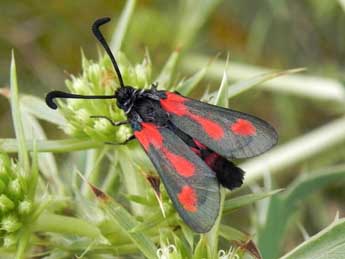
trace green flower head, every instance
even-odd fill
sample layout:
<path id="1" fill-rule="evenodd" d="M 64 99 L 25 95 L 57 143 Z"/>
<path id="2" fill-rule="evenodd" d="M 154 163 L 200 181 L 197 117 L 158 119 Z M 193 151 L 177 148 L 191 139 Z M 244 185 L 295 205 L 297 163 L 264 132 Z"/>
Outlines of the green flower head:
<path id="1" fill-rule="evenodd" d="M 26 216 L 32 212 L 33 203 L 25 194 L 25 179 L 18 172 L 18 165 L 8 157 L 8 155 L 0 153 L 0 238 L 1 246 L 8 247 L 17 243 L 17 234 L 24 223 Z"/>
<path id="2" fill-rule="evenodd" d="M 90 138 L 97 141 L 106 142 L 116 142 L 120 143 L 126 140 L 131 134 L 131 129 L 127 126 L 122 126 L 114 127 L 108 120 L 101 118 L 93 118 L 90 116 L 105 116 L 113 121 L 125 120 L 125 116 L 122 110 L 117 107 L 115 99 L 102 100 L 69 99 L 65 102 L 59 101 L 61 110 L 67 121 L 67 125 L 63 128 L 66 134 L 81 138 Z M 82 74 L 79 76 L 73 76 L 65 82 L 70 92 L 75 94 L 90 95 L 113 95 L 116 90 L 119 86 L 116 73 L 108 56 L 101 57 L 98 63 L 88 60 L 83 55 L 82 60 Z M 149 88 L 151 81 L 151 61 L 146 54 L 141 64 L 132 65 L 122 52 L 117 54 L 117 61 L 125 84 L 138 88 Z"/>

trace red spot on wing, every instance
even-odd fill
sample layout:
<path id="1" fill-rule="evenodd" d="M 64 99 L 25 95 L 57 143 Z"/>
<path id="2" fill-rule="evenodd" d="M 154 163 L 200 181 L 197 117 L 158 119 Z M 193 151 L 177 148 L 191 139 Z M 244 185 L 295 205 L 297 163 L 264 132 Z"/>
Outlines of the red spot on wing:
<path id="1" fill-rule="evenodd" d="M 208 119 L 201 116 L 190 113 L 187 115 L 190 117 L 202 126 L 207 135 L 216 140 L 220 140 L 224 135 L 224 131 L 222 127 L 217 123 L 213 121 Z"/>
<path id="2" fill-rule="evenodd" d="M 148 150 L 150 144 L 151 144 L 157 148 L 162 146 L 163 142 L 163 140 L 162 136 L 157 127 L 157 126 L 151 123 L 147 123 L 143 122 L 142 124 L 141 122 L 142 129 L 134 132 L 135 137 L 137 138 L 140 143 L 141 143 L 145 150 Z"/>
<path id="3" fill-rule="evenodd" d="M 170 163 L 175 169 L 178 174 L 184 177 L 190 177 L 194 175 L 195 173 L 195 167 L 193 163 L 183 157 L 184 156 L 177 155 L 169 151 L 168 149 L 164 148 L 163 147 L 163 152 L 166 157 L 169 161 Z"/>
<path id="4" fill-rule="evenodd" d="M 179 95 L 168 92 L 166 92 L 166 98 L 162 99 L 160 99 L 160 103 L 164 110 L 170 113 L 172 113 L 181 116 L 188 114 L 189 112 L 187 108 L 184 104 L 185 101 L 187 101 L 187 99 Z"/>
<path id="5" fill-rule="evenodd" d="M 193 176 L 195 172 L 195 168 L 194 164 L 186 159 L 182 156 L 174 154 L 164 147 L 163 138 L 156 125 L 151 123 L 147 123 L 143 122 L 141 125 L 142 129 L 133 133 L 146 151 L 148 150 L 150 145 L 153 145 L 156 149 L 161 149 L 164 154 L 166 158 L 175 169 L 178 174 L 184 177 L 188 177 Z"/>
<path id="6" fill-rule="evenodd" d="M 175 114 L 179 116 L 186 116 L 190 118 L 196 122 L 201 126 L 208 136 L 216 140 L 220 140 L 224 135 L 224 131 L 222 127 L 217 123 L 211 120 L 196 114 L 191 113 L 185 105 L 184 102 L 189 100 L 185 98 L 176 94 L 171 93 L 167 92 L 166 94 L 166 98 L 160 100 L 161 105 L 167 112 Z"/>
<path id="7" fill-rule="evenodd" d="M 186 210 L 190 212 L 196 212 L 197 210 L 197 196 L 195 190 L 190 186 L 187 185 L 183 186 L 181 190 L 178 194 L 178 199 L 181 204 L 184 208 Z"/>
<path id="8" fill-rule="evenodd" d="M 249 121 L 244 119 L 238 119 L 231 125 L 231 129 L 235 134 L 243 136 L 251 136 L 256 134 L 256 129 L 254 125 Z"/>

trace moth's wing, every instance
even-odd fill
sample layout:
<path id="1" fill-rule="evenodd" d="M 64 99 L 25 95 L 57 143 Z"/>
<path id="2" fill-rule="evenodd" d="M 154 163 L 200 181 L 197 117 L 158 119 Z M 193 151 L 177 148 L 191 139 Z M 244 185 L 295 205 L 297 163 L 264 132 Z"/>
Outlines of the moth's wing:
<path id="1" fill-rule="evenodd" d="M 160 101 L 162 108 L 169 113 L 171 121 L 175 126 L 187 134 L 221 155 L 228 158 L 246 158 L 258 155 L 268 150 L 277 143 L 278 136 L 273 127 L 263 120 L 251 115 L 236 111 L 212 105 L 195 100 L 170 92 L 166 92 L 166 98 L 162 98 Z"/>
<path id="2" fill-rule="evenodd" d="M 157 170 L 176 209 L 183 220 L 195 231 L 201 233 L 209 231 L 218 216 L 220 199 L 219 186 L 215 173 L 195 154 L 191 151 L 189 147 L 168 128 L 161 128 L 151 123 L 141 123 L 141 130 L 135 131 L 134 134 L 145 150 Z"/>

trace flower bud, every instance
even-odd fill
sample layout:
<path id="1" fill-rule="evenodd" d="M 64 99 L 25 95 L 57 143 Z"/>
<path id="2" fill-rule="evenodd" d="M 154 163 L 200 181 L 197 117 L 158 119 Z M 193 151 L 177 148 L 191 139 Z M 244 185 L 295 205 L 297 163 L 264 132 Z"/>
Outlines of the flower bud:
<path id="1" fill-rule="evenodd" d="M 13 209 L 15 205 L 13 201 L 6 196 L 5 194 L 1 194 L 0 197 L 0 209 L 2 212 L 6 212 Z"/>
<path id="2" fill-rule="evenodd" d="M 18 209 L 18 213 L 21 215 L 28 215 L 32 210 L 32 202 L 27 200 L 24 200 L 19 203 Z"/>
<path id="3" fill-rule="evenodd" d="M 17 217 L 13 214 L 9 214 L 9 215 L 4 216 L 1 221 L 1 228 L 4 230 L 9 233 L 12 233 L 18 230 L 22 225 L 22 224 Z"/>
<path id="4" fill-rule="evenodd" d="M 17 235 L 13 233 L 9 234 L 8 234 L 3 237 L 3 246 L 6 248 L 8 248 L 15 245 L 17 243 L 18 239 Z"/>

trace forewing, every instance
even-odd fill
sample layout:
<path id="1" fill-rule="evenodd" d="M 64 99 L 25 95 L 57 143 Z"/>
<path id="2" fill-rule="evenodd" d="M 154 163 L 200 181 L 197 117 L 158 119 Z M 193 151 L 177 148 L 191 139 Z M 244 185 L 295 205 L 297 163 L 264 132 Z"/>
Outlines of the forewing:
<path id="1" fill-rule="evenodd" d="M 170 114 L 170 119 L 175 126 L 184 132 L 208 147 L 212 150 L 227 158 L 246 158 L 258 155 L 266 151 L 276 144 L 277 140 L 277 133 L 268 123 L 254 116 L 240 112 L 212 105 L 188 98 L 171 92 L 166 92 L 167 97 L 160 100 L 162 108 Z"/>
<path id="2" fill-rule="evenodd" d="M 183 220 L 195 231 L 201 233 L 209 231 L 218 216 L 220 199 L 219 186 L 215 173 L 195 154 L 191 151 L 189 147 L 168 128 L 160 128 L 151 123 L 141 123 L 141 130 L 133 132 L 143 147 L 157 170 L 176 209 Z"/>

